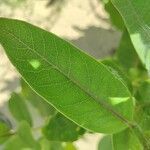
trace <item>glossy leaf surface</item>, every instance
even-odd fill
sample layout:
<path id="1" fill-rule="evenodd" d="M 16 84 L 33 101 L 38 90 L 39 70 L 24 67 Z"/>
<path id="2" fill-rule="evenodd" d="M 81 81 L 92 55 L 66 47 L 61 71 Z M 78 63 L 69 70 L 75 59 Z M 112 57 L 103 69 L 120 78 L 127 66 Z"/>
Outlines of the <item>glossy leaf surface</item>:
<path id="1" fill-rule="evenodd" d="M 120 131 L 129 126 L 132 119 L 133 102 L 132 101 L 130 92 L 124 83 L 104 65 L 98 62 L 97 61 L 69 43 L 52 34 L 32 25 L 22 21 L 0 18 L 0 42 L 4 48 L 9 58 L 13 64 L 18 70 L 22 76 L 35 91 L 62 113 L 69 118 L 81 126 L 90 130 L 97 132 L 112 133 Z"/>

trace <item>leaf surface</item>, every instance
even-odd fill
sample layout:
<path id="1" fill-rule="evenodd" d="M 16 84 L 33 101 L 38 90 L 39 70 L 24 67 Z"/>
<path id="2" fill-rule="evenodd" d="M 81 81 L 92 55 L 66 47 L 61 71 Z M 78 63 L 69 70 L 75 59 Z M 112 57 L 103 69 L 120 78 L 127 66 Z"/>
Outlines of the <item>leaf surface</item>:
<path id="1" fill-rule="evenodd" d="M 149 16 L 150 9 L 149 0 L 112 0 L 112 2 L 119 11 L 122 16 L 124 20 L 128 30 L 130 34 L 131 39 L 136 50 L 143 63 L 145 64 L 145 65 L 149 72 L 150 70 L 150 20 L 150 14 Z"/>
<path id="2" fill-rule="evenodd" d="M 22 89 L 21 94 L 25 100 L 26 100 L 33 105 L 34 109 L 35 107 L 41 115 L 41 116 L 46 118 L 50 116 L 51 114 L 51 116 L 55 114 L 54 113 L 57 111 L 45 101 L 37 94 L 31 89 L 31 88 L 25 81 L 21 80 L 21 87 Z"/>
<path id="3" fill-rule="evenodd" d="M 120 131 L 129 126 L 132 119 L 133 102 L 129 90 L 123 82 L 104 65 L 100 63 L 77 48 L 53 34 L 27 23 L 22 21 L 0 18 L 0 42 L 4 48 L 9 58 L 13 64 L 18 70 L 22 76 L 35 91 L 58 110 L 66 116 L 81 126 L 95 132 L 112 133 Z"/>

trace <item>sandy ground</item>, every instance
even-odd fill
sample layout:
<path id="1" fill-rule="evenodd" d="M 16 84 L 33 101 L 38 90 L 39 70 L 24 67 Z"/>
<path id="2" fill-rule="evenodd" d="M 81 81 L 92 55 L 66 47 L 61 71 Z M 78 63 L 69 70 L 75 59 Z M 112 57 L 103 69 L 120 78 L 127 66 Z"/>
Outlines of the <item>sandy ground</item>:
<path id="1" fill-rule="evenodd" d="M 8 6 L 3 3 L 0 3 L 0 17 L 8 17 L 15 18 L 27 21 L 33 24 L 37 25 L 62 37 L 68 40 L 88 53 L 96 58 L 102 58 L 105 56 L 109 56 L 117 46 L 120 39 L 120 34 L 113 29 L 111 27 L 108 21 L 108 15 L 104 11 L 102 6 L 98 0 L 66 0 L 65 3 L 51 7 L 46 7 L 47 3 L 47 0 L 29 0 L 22 4 L 17 7 Z M 10 63 L 6 56 L 2 47 L 0 47 L 0 103 L 1 111 L 5 110 L 4 109 L 3 103 L 8 100 L 11 92 L 16 91 L 19 87 L 19 77 L 13 66 Z M 82 139 L 75 143 L 79 150 L 97 150 L 97 144 L 101 136 L 98 134 L 91 135 L 88 134 Z M 61 8 L 58 6 L 62 6 Z"/>

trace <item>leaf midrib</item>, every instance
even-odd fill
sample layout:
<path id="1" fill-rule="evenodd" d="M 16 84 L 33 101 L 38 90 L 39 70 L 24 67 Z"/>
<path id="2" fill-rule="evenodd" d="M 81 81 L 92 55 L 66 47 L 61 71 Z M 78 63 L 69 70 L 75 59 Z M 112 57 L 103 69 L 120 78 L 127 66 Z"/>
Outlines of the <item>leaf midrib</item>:
<path id="1" fill-rule="evenodd" d="M 53 69 L 57 70 L 59 72 L 71 81 L 79 88 L 93 99 L 99 104 L 103 106 L 101 107 L 103 107 L 118 119 L 128 126 L 128 127 L 132 127 L 133 126 L 131 122 L 127 119 L 125 118 L 117 112 L 113 110 L 113 108 L 109 105 L 107 103 L 103 102 L 99 99 L 98 98 L 98 97 L 94 95 L 90 92 L 86 90 L 88 88 L 84 88 L 86 87 L 80 85 L 77 81 L 70 77 L 68 75 L 61 71 L 61 69 L 54 64 L 53 64 L 48 60 L 45 58 L 39 53 L 25 43 L 23 42 L 25 41 L 23 41 L 14 34 L 10 32 L 3 29 L 3 31 L 13 37 L 17 40 L 22 44 L 33 52 L 43 60 L 51 66 L 53 67 Z M 125 86 L 122 82 L 120 82 L 124 85 L 122 86 Z M 43 31 L 45 32 L 44 29 Z M 20 72 L 19 69 L 18 71 Z M 120 81 L 119 79 L 118 81 Z"/>

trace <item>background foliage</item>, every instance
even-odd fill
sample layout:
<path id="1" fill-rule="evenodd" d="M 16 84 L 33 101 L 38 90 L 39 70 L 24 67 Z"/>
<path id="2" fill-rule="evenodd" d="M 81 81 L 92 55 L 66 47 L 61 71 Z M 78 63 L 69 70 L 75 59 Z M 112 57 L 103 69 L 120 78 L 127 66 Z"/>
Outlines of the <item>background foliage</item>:
<path id="1" fill-rule="evenodd" d="M 149 46 L 149 24 L 147 14 L 149 7 L 146 2 L 132 0 L 128 1 L 109 0 L 103 1 L 106 11 L 110 14 L 110 18 L 112 25 L 122 32 L 122 37 L 118 48 L 113 56 L 109 59 L 97 61 L 91 57 L 83 53 L 78 49 L 54 35 L 28 24 L 23 22 L 0 18 L 0 41 L 5 49 L 8 56 L 14 65 L 28 83 L 35 91 L 33 91 L 21 78 L 22 88 L 20 93 L 12 93 L 9 103 L 9 109 L 15 120 L 16 126 L 14 127 L 10 121 L 2 116 L 0 120 L 0 142 L 4 145 L 4 149 L 37 149 L 51 150 L 55 149 L 66 150 L 76 150 L 72 142 L 81 137 L 84 133 L 92 131 L 111 134 L 103 138 L 99 145 L 99 150 L 114 149 L 135 150 L 150 149 L 150 115 L 149 108 L 150 94 L 149 67 L 150 63 Z M 34 123 L 35 114 L 31 114 L 31 108 L 35 108 L 38 112 L 37 116 L 41 119 L 41 126 Z M 47 39 L 51 45 L 47 45 Z M 16 50 L 17 46 L 17 54 L 12 50 Z M 40 50 L 44 48 L 45 53 Z M 47 5 L 51 5 L 54 2 L 51 2 Z M 144 13 L 135 13 L 137 11 Z M 51 76 L 51 80 L 47 79 Z M 20 31 L 17 31 L 18 27 Z"/>

